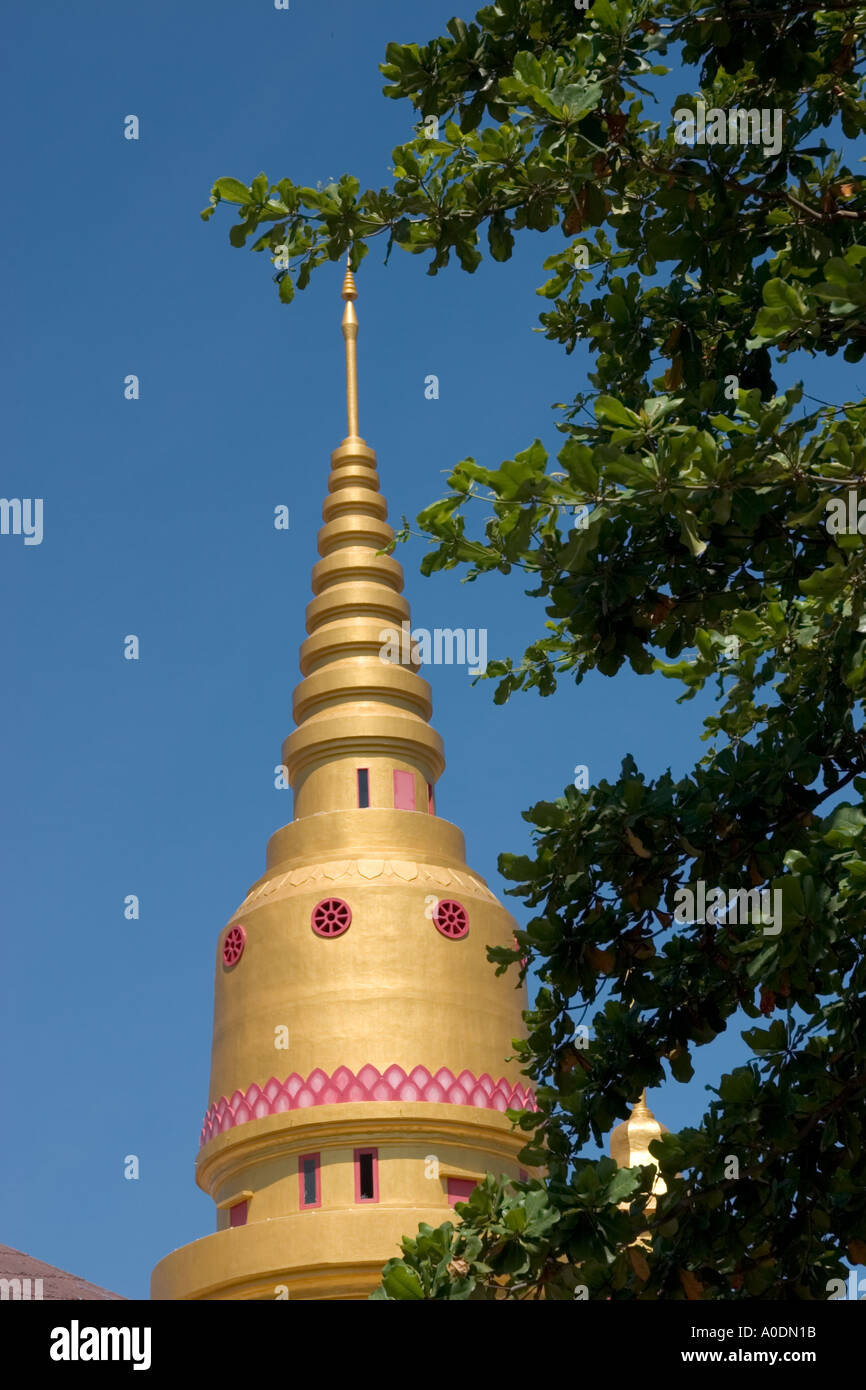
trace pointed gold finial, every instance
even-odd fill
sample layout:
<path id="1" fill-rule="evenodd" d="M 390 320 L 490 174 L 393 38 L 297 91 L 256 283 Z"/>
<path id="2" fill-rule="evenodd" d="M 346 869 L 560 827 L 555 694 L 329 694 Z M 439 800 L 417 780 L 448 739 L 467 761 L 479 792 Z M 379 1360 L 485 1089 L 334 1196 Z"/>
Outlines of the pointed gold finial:
<path id="1" fill-rule="evenodd" d="M 358 332 L 358 322 L 354 307 L 357 294 L 354 277 L 347 257 L 347 265 L 341 295 L 346 305 L 342 320 L 342 330 L 345 341 L 346 361 L 346 389 L 348 428 L 348 438 L 359 438 L 358 415 L 358 396 L 356 343 Z"/>

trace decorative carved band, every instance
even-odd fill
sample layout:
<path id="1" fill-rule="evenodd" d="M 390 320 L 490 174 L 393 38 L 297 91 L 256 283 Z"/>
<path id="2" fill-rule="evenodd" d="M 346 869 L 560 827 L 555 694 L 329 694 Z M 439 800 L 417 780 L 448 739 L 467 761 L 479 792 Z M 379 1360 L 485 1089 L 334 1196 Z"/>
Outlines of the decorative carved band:
<path id="1" fill-rule="evenodd" d="M 495 903 L 497 899 L 487 886 L 466 869 L 462 871 L 406 860 L 365 859 L 361 860 L 345 860 L 299 867 L 281 875 L 267 878 L 250 892 L 232 917 L 238 917 L 265 902 L 279 900 L 290 895 L 293 891 L 328 882 L 347 881 L 361 884 L 375 880 L 399 884 L 415 881 L 438 888 L 453 886 L 461 890 Z"/>
<path id="2" fill-rule="evenodd" d="M 503 1078 L 496 1082 L 486 1073 L 478 1078 L 465 1069 L 457 1077 L 447 1068 L 440 1068 L 434 1075 L 422 1066 L 416 1066 L 408 1075 L 399 1065 L 392 1065 L 382 1073 L 368 1063 L 356 1075 L 343 1065 L 331 1077 L 317 1068 L 305 1079 L 295 1072 L 282 1083 L 272 1077 L 262 1089 L 255 1083 L 243 1094 L 237 1089 L 230 1099 L 223 1097 L 208 1109 L 201 1132 L 200 1144 L 204 1145 L 214 1136 L 251 1120 L 288 1111 L 324 1105 L 363 1101 L 435 1102 L 503 1111 L 507 1109 L 537 1109 L 533 1093 L 519 1084 L 513 1085 Z"/>

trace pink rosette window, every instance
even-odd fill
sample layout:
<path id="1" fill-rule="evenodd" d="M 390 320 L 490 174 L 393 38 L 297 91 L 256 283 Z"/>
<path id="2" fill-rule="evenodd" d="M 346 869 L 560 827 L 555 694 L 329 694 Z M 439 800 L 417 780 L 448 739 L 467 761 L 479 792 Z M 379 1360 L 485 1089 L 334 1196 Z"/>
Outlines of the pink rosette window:
<path id="1" fill-rule="evenodd" d="M 318 935 L 325 938 L 335 938 L 345 933 L 351 924 L 352 918 L 351 908 L 345 901 L 337 898 L 331 898 L 320 901 L 314 908 L 311 917 L 312 930 Z"/>
<path id="2" fill-rule="evenodd" d="M 458 901 L 444 899 L 439 901 L 433 913 L 433 921 L 438 931 L 448 939 L 455 940 L 466 937 L 469 930 L 469 920 L 467 911 Z"/>
<path id="3" fill-rule="evenodd" d="M 228 968 L 236 965 L 244 951 L 246 936 L 245 928 L 240 923 L 229 929 L 224 940 L 222 954 L 224 963 Z"/>

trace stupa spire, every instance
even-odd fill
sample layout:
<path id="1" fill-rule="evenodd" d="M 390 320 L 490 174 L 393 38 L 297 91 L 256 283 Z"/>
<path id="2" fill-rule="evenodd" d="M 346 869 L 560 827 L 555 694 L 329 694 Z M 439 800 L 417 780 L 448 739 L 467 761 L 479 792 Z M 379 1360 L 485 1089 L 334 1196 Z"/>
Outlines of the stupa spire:
<path id="1" fill-rule="evenodd" d="M 312 570 L 313 598 L 306 611 L 307 638 L 300 648 L 301 681 L 294 692 L 293 715 L 298 728 L 284 741 L 283 758 L 294 794 L 294 819 L 364 804 L 357 787 L 357 769 L 365 771 L 369 805 L 391 804 L 394 772 L 398 771 L 406 809 L 432 810 L 435 785 L 446 765 L 441 740 L 428 722 L 432 713 L 431 690 L 412 659 L 410 608 L 402 593 L 404 582 L 401 564 L 383 551 L 395 538 L 387 519 L 387 504 L 379 489 L 376 454 L 358 434 L 356 284 L 347 265 L 341 293 L 345 306 L 342 323 L 346 354 L 347 437 L 332 454 L 328 496 L 321 509 L 324 523 L 318 535 L 319 560 Z"/>
<path id="2" fill-rule="evenodd" d="M 346 392 L 348 431 L 347 439 L 360 439 L 358 417 L 357 345 L 358 329 L 358 321 L 353 302 L 357 299 L 357 291 L 353 274 L 348 259 L 341 295 L 346 304 L 342 320 L 342 330 L 345 341 L 346 373 Z"/>

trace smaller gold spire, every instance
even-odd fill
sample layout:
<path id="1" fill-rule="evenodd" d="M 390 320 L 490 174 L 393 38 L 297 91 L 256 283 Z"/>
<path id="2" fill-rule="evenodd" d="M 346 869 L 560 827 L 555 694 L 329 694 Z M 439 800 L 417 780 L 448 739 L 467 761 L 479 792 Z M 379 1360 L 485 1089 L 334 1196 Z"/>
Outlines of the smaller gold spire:
<path id="1" fill-rule="evenodd" d="M 611 1156 L 620 1168 L 650 1164 L 658 1167 L 657 1161 L 649 1151 L 649 1144 L 669 1131 L 657 1120 L 646 1102 L 646 1093 L 644 1089 L 634 1105 L 628 1118 L 615 1127 L 610 1136 L 610 1146 Z M 653 1185 L 653 1195 L 648 1205 L 650 1209 L 655 1206 L 655 1196 L 666 1191 L 666 1186 L 657 1172 Z"/>
<path id="2" fill-rule="evenodd" d="M 342 330 L 345 341 L 346 363 L 346 389 L 348 428 L 348 438 L 352 439 L 359 438 L 357 364 L 356 343 L 358 332 L 358 322 L 353 303 L 357 298 L 357 291 L 353 274 L 347 257 L 346 272 L 341 293 L 346 305 L 342 320 Z"/>

